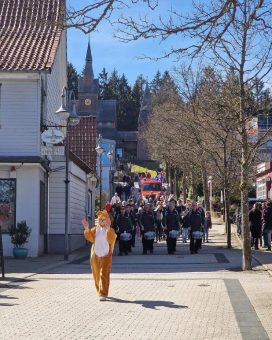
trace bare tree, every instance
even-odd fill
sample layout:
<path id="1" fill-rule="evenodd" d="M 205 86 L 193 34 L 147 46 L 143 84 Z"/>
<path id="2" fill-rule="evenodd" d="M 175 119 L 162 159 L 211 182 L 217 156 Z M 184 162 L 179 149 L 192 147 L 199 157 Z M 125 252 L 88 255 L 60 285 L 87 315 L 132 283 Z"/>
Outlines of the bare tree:
<path id="1" fill-rule="evenodd" d="M 158 0 L 89 0 L 90 4 L 83 6 L 79 5 L 78 9 L 71 6 L 67 6 L 66 17 L 66 28 L 70 28 L 72 27 L 78 29 L 82 31 L 86 34 L 95 31 L 102 22 L 106 20 L 110 21 L 115 13 L 120 17 L 123 10 L 130 7 L 142 2 L 144 4 L 146 4 L 149 9 L 155 9 L 158 4 Z"/>
<path id="2" fill-rule="evenodd" d="M 217 0 L 215 1 L 200 1 L 194 4 L 194 10 L 187 16 L 173 11 L 167 21 L 161 19 L 157 22 L 150 22 L 145 18 L 137 22 L 132 18 L 121 18 L 119 22 L 121 26 L 120 31 L 121 38 L 125 41 L 135 40 L 143 38 L 158 38 L 162 40 L 166 40 L 175 35 L 180 37 L 179 41 L 184 43 L 184 38 L 190 38 L 186 46 L 178 46 L 166 52 L 164 56 L 175 54 L 182 56 L 186 55 L 192 57 L 205 56 L 211 59 L 224 70 L 232 70 L 238 74 L 239 84 L 239 130 L 241 142 L 240 167 L 241 183 L 240 181 L 242 222 L 243 256 L 242 266 L 244 270 L 251 269 L 251 247 L 248 214 L 248 194 L 249 170 L 260 141 L 253 145 L 249 143 L 247 131 L 248 121 L 251 118 L 247 109 L 247 90 L 252 79 L 257 78 L 264 79 L 271 73 L 272 63 L 272 27 L 271 23 L 272 7 L 271 1 L 267 0 Z"/>

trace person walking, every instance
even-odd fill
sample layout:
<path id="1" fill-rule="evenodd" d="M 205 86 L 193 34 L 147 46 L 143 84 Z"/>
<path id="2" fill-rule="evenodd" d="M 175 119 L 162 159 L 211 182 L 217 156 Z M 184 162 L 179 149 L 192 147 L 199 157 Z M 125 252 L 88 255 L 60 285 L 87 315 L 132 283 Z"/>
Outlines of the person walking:
<path id="1" fill-rule="evenodd" d="M 189 234 L 189 218 L 191 207 L 191 203 L 187 203 L 186 205 L 186 209 L 182 215 L 182 239 L 183 243 L 187 243 L 188 238 Z"/>
<path id="2" fill-rule="evenodd" d="M 202 228 L 204 221 L 202 215 L 202 214 L 199 210 L 196 202 L 192 202 L 192 209 L 189 215 L 188 221 L 190 229 L 190 248 L 191 254 L 195 254 L 198 253 L 198 249 L 201 248 L 201 243 L 203 235 Z"/>
<path id="3" fill-rule="evenodd" d="M 116 191 L 114 195 L 111 199 L 110 204 L 112 206 L 116 204 L 118 204 L 122 201 L 121 200 L 117 192 Z"/>
<path id="4" fill-rule="evenodd" d="M 96 226 L 90 229 L 88 221 L 84 217 L 81 222 L 84 228 L 84 234 L 85 238 L 93 244 L 91 250 L 90 260 L 91 264 L 92 272 L 96 289 L 100 299 L 100 301 L 105 301 L 108 296 L 110 281 L 110 274 L 112 266 L 112 256 L 115 242 L 116 238 L 116 234 L 114 230 L 110 227 L 111 223 L 108 213 L 104 210 L 97 213 L 98 218 L 98 222 Z"/>
<path id="5" fill-rule="evenodd" d="M 159 202 L 154 210 L 156 226 L 156 241 L 159 242 L 162 240 L 163 226 L 162 228 L 163 214 L 163 208 L 161 203 Z"/>
<path id="6" fill-rule="evenodd" d="M 116 225 L 117 231 L 119 235 L 119 256 L 122 256 L 124 252 L 127 256 L 129 251 L 132 237 L 132 224 L 128 215 L 125 210 L 125 206 L 121 206 L 120 213 L 117 217 L 116 221 Z"/>
<path id="7" fill-rule="evenodd" d="M 209 240 L 208 242 L 209 233 L 209 229 L 213 228 L 212 227 L 212 222 L 211 215 L 209 211 L 206 211 L 205 215 L 204 226 L 204 231 L 203 242 L 207 242 L 208 244 Z"/>
<path id="8" fill-rule="evenodd" d="M 271 244 L 272 226 L 272 208 L 271 203 L 270 201 L 266 203 L 266 208 L 264 212 L 263 219 L 263 224 L 264 226 L 263 231 L 266 236 L 267 244 L 267 250 L 270 251 L 271 251 Z"/>
<path id="9" fill-rule="evenodd" d="M 166 238 L 168 254 L 170 255 L 175 253 L 176 249 L 176 244 L 179 231 L 181 226 L 179 214 L 175 208 L 175 202 L 173 201 L 172 200 L 169 204 L 167 209 L 166 209 L 163 221 L 163 225 L 166 230 L 167 240 Z"/>
<path id="10" fill-rule="evenodd" d="M 139 218 L 139 223 L 141 227 L 142 234 L 143 254 L 147 254 L 147 250 L 149 250 L 152 255 L 153 251 L 153 247 L 155 236 L 155 222 L 154 215 L 152 211 L 150 211 L 150 207 L 147 203 L 144 207 L 144 209 Z"/>
<path id="11" fill-rule="evenodd" d="M 259 248 L 259 241 L 262 229 L 262 214 L 260 208 L 261 208 L 259 204 L 257 203 L 256 202 L 251 210 L 250 209 L 249 215 L 249 219 L 251 235 L 251 244 L 252 248 L 254 245 L 255 250 L 258 250 Z"/>

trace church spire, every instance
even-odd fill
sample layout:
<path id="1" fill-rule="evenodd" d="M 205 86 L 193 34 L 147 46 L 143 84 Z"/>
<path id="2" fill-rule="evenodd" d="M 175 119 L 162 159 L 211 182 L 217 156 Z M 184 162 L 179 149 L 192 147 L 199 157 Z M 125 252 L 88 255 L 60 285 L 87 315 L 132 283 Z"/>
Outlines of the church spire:
<path id="1" fill-rule="evenodd" d="M 92 56 L 91 51 L 90 42 L 89 40 L 88 45 L 86 56 L 85 69 L 84 67 L 83 77 L 86 79 L 90 80 L 94 79 L 93 67 L 92 64 Z"/>

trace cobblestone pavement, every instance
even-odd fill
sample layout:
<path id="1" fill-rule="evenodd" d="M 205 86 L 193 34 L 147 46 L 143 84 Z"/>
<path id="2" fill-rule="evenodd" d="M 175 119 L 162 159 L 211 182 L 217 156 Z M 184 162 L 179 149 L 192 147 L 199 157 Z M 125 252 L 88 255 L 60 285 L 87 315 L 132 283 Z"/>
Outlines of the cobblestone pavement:
<path id="1" fill-rule="evenodd" d="M 155 255 L 141 255 L 141 244 L 139 240 L 131 255 L 121 257 L 113 256 L 113 271 L 111 277 L 110 298 L 104 302 L 98 301 L 91 278 L 88 255 L 85 251 L 68 263 L 64 263 L 59 257 L 57 263 L 40 263 L 40 273 L 35 274 L 38 264 L 28 267 L 27 273 L 15 271 L 16 262 L 10 269 L 7 280 L 0 282 L 0 339 L 106 339 L 216 339 L 272 339 L 272 278 L 266 270 L 254 261 L 254 270 L 250 272 L 241 272 L 241 253 L 237 239 L 233 237 L 234 248 L 230 250 L 225 248 L 225 237 L 222 225 L 214 225 L 209 242 L 204 244 L 199 254 L 189 255 L 189 244 L 178 243 L 176 255 L 167 255 L 165 243 L 155 244 Z M 28 266 L 22 262 L 22 267 Z"/>

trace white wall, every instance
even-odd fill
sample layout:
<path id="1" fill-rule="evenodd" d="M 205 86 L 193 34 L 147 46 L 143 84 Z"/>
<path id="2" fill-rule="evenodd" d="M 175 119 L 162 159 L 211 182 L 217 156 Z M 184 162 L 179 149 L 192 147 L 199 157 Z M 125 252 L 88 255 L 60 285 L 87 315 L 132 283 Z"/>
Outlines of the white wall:
<path id="1" fill-rule="evenodd" d="M 0 84 L 2 82 L 0 104 L 0 122 L 1 126 L 0 131 L 0 156 L 36 156 L 40 154 L 40 89 L 38 80 L 2 80 L 0 72 Z"/>
<path id="2" fill-rule="evenodd" d="M 64 184 L 65 176 L 65 169 L 58 171 L 49 173 L 49 231 L 48 229 L 49 234 L 64 234 L 65 218 L 65 182 Z M 65 166 L 65 162 L 55 162 L 51 164 L 52 169 Z"/>
<path id="3" fill-rule="evenodd" d="M 16 171 L 16 223 L 25 220 L 32 231 L 28 242 L 26 246 L 29 250 L 29 256 L 34 257 L 39 255 L 40 223 L 40 175 L 41 169 L 39 165 L 29 165 L 25 164 Z M 3 234 L 4 256 L 12 256 L 12 252 L 13 246 L 10 241 L 10 236 L 7 234 Z M 4 177 L 5 170 L 5 167 L 0 166 L 0 170 L 4 170 L 4 171 L 0 171 L 2 178 L 9 178 L 9 175 Z"/>
<path id="4" fill-rule="evenodd" d="M 82 234 L 83 230 L 81 224 L 81 220 L 85 215 L 85 211 L 87 203 L 87 180 L 86 173 L 75 164 L 69 161 L 69 225 L 68 227 L 69 233 L 76 234 Z M 63 170 L 50 173 L 49 178 L 49 234 L 64 234 L 65 230 L 65 185 L 64 181 L 65 177 L 65 169 Z M 65 166 L 65 162 L 54 162 L 54 168 Z"/>
<path id="5" fill-rule="evenodd" d="M 83 234 L 83 229 L 81 224 L 81 220 L 85 215 L 86 208 L 87 204 L 87 180 L 86 173 L 81 169 L 73 163 L 71 163 L 70 186 L 69 196 L 70 206 L 70 232 L 73 234 Z"/>

